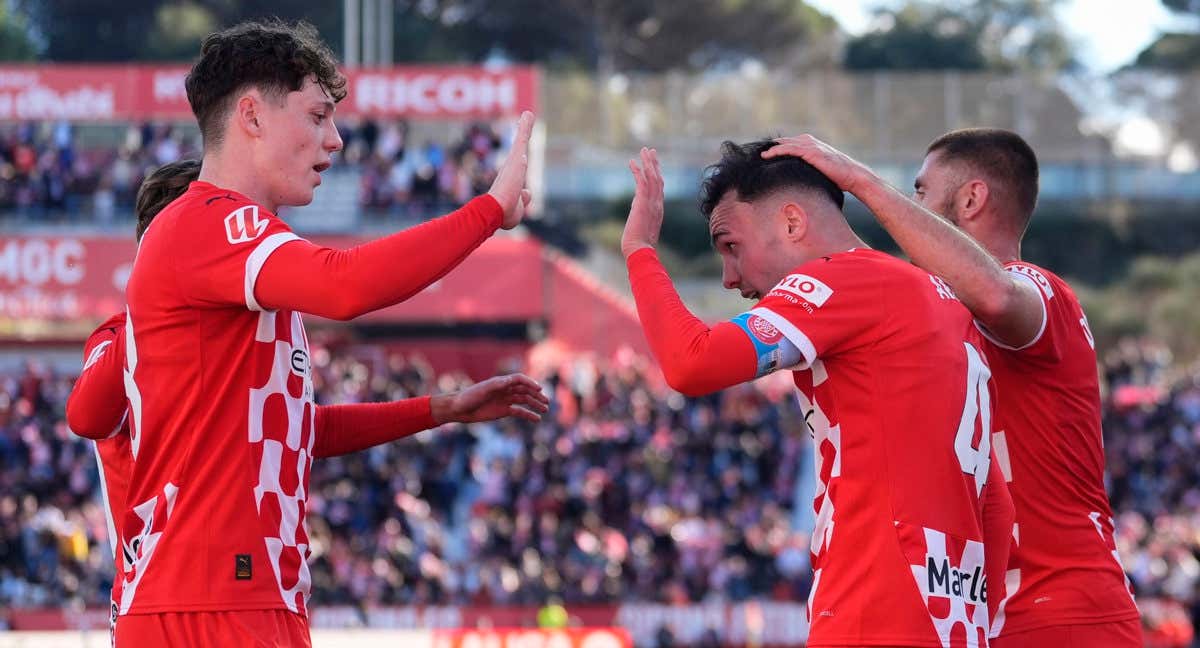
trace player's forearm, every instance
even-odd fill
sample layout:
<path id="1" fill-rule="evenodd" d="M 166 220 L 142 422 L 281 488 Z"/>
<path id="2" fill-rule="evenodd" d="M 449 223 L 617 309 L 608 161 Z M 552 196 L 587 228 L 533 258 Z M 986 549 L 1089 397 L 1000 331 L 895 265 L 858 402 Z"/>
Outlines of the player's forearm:
<path id="1" fill-rule="evenodd" d="M 460 263 L 499 228 L 503 214 L 499 205 L 492 197 L 485 195 L 475 199 L 457 211 L 401 232 L 346 250 L 323 248 L 304 242 L 294 242 L 280 247 L 265 263 L 254 288 L 259 304 L 270 309 L 286 308 L 344 321 L 404 301 L 446 274 Z"/>
<path id="2" fill-rule="evenodd" d="M 97 440 L 111 437 L 122 424 L 126 410 L 126 401 L 124 391 L 114 392 L 104 389 L 96 389 L 87 385 L 81 386 L 77 384 L 68 399 L 66 410 L 66 418 L 69 429 L 78 436 Z"/>
<path id="3" fill-rule="evenodd" d="M 84 369 L 76 381 L 68 398 L 66 408 L 66 418 L 69 429 L 77 435 L 88 439 L 104 439 L 112 436 L 122 423 L 126 410 L 122 362 L 115 350 L 110 347 L 95 364 Z"/>
<path id="4" fill-rule="evenodd" d="M 753 346 L 741 331 L 731 324 L 725 322 L 712 330 L 689 311 L 682 301 L 652 247 L 630 253 L 627 263 L 631 285 L 643 331 L 668 383 L 673 389 L 690 396 L 702 395 L 753 379 L 756 371 Z"/>
<path id="5" fill-rule="evenodd" d="M 873 175 L 855 187 L 855 194 L 870 210 L 884 228 L 916 265 L 945 280 L 968 309 L 987 325 L 1002 317 L 1011 309 L 1013 281 L 996 259 L 976 242 L 945 220 L 919 205 L 877 176 Z"/>
<path id="6" fill-rule="evenodd" d="M 312 455 L 317 458 L 337 456 L 355 452 L 400 439 L 436 426 L 428 396 L 383 403 L 367 403 L 321 406 L 316 407 L 315 424 L 316 436 Z"/>

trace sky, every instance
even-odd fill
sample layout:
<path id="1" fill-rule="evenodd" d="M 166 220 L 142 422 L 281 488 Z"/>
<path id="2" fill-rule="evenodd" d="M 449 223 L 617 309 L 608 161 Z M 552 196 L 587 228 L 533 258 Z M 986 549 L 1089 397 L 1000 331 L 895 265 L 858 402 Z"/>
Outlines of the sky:
<path id="1" fill-rule="evenodd" d="M 1108 72 L 1129 62 L 1163 30 L 1187 28 L 1188 24 L 1163 7 L 1158 0 L 1066 0 L 1061 10 L 1061 21 L 1079 46 L 1078 56 L 1084 67 L 1093 72 Z M 852 34 L 860 33 L 869 27 L 873 9 L 881 5 L 888 6 L 899 4 L 896 0 L 806 0 L 809 4 L 835 17 L 844 29 Z"/>

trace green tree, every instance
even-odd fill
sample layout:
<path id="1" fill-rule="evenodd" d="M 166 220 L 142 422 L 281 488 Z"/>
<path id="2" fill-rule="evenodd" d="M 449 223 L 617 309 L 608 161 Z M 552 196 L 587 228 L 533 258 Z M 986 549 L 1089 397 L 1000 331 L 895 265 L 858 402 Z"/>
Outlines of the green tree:
<path id="1" fill-rule="evenodd" d="M 13 6 L 6 3 L 0 2 L 0 61 L 29 61 L 37 57 L 37 46 L 32 36 L 28 19 Z"/>
<path id="2" fill-rule="evenodd" d="M 1133 67 L 1178 71 L 1185 71 L 1200 67 L 1200 34 L 1186 33 L 1164 33 L 1139 53 L 1133 63 Z"/>
<path id="3" fill-rule="evenodd" d="M 836 26 L 832 19 L 802 2 L 791 0 L 645 0 L 638 2 L 614 0 L 567 0 L 551 3 L 539 0 L 435 0 L 397 3 L 397 51 L 421 60 L 445 57 L 479 61 L 491 54 L 501 54 L 518 61 L 533 61 L 556 67 L 608 71 L 660 71 L 674 69 L 700 69 L 750 58 L 781 64 L 795 59 L 798 52 L 832 34 Z"/>
<path id="4" fill-rule="evenodd" d="M 1162 34 L 1139 53 L 1133 63 L 1133 67 L 1177 71 L 1200 69 L 1200 30 L 1189 32 L 1170 32 Z M 1200 20 L 1200 0 L 1162 0 L 1163 5 L 1180 16 L 1190 16 Z"/>
<path id="5" fill-rule="evenodd" d="M 144 58 L 147 38 L 155 29 L 157 18 L 157 9 L 162 0 L 129 0 L 114 3 L 96 2 L 88 0 L 28 0 L 21 4 L 46 42 L 44 58 L 54 61 L 89 62 L 138 60 Z"/>
<path id="6" fill-rule="evenodd" d="M 899 8 L 878 10 L 876 17 L 877 28 L 850 40 L 846 47 L 845 66 L 853 70 L 900 69 L 913 70 L 936 70 L 943 69 L 976 70 L 1060 69 L 1074 66 L 1073 44 L 1064 31 L 1054 11 L 1062 0 L 980 0 L 947 6 L 922 0 L 913 0 Z"/>
<path id="7" fill-rule="evenodd" d="M 100 2 L 93 0 L 16 0 L 16 6 L 29 16 L 32 25 L 45 42 L 44 59 L 62 62 L 100 62 L 189 60 L 198 55 L 201 39 L 209 33 L 247 19 L 277 16 L 286 19 L 304 19 L 314 24 L 331 44 L 339 50 L 341 30 L 341 3 L 313 0 L 125 0 L 118 2 Z M 5 33 L 0 33 L 0 53 L 10 40 Z"/>
<path id="8" fill-rule="evenodd" d="M 877 20 L 882 26 L 848 41 L 845 53 L 845 66 L 852 70 L 939 70 L 944 69 L 967 70 L 981 70 L 987 67 L 987 61 L 979 46 L 978 29 L 958 13 L 932 5 L 912 3 L 897 10 L 886 10 L 878 13 Z"/>

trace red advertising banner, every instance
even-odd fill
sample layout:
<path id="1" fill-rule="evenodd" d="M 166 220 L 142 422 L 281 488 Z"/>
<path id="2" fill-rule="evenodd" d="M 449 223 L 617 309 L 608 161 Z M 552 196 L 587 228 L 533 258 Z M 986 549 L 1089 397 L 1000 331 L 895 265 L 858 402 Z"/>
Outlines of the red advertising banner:
<path id="1" fill-rule="evenodd" d="M 416 67 L 357 69 L 348 73 L 349 93 L 338 109 L 339 113 L 370 116 L 403 116 L 411 118 L 477 118 L 511 116 L 523 110 L 537 110 L 539 79 L 536 68 L 521 67 L 492 70 L 487 68 L 462 66 L 458 67 Z"/>
<path id="2" fill-rule="evenodd" d="M 103 319 L 124 308 L 124 289 L 136 247 L 131 237 L 113 238 L 61 236 L 6 236 L 0 239 L 0 338 L 35 338 L 58 337 L 77 338 L 86 334 Z"/>
<path id="3" fill-rule="evenodd" d="M 192 119 L 183 83 L 189 67 L 178 65 L 0 65 L 0 122 L 34 120 L 99 121 L 153 119 Z M 537 68 L 522 66 L 498 69 L 470 66 L 400 66 L 387 68 L 357 69 L 346 71 L 349 96 L 338 106 L 339 115 L 424 119 L 506 118 L 527 109 L 538 110 L 539 80 Z"/>

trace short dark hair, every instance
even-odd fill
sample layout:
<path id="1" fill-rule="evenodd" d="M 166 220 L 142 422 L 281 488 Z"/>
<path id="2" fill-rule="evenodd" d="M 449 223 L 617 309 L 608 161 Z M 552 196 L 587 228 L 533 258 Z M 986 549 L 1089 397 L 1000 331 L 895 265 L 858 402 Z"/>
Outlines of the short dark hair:
<path id="1" fill-rule="evenodd" d="M 748 201 L 765 196 L 780 189 L 791 188 L 814 191 L 825 196 L 841 210 L 844 206 L 844 192 L 830 179 L 807 162 L 797 157 L 788 156 L 764 159 L 761 154 L 776 144 L 775 139 L 765 139 L 743 144 L 726 141 L 721 146 L 722 156 L 720 161 L 706 168 L 700 192 L 700 209 L 706 218 L 710 218 L 715 208 L 728 191 L 736 191 L 739 200 Z"/>
<path id="2" fill-rule="evenodd" d="M 944 159 L 963 162 L 1010 192 L 1016 206 L 1020 211 L 1020 221 L 1016 223 L 1024 231 L 1035 208 L 1039 189 L 1039 174 L 1037 157 L 1027 142 L 1017 133 L 1003 129 L 983 128 L 969 128 L 952 131 L 937 138 L 929 145 L 926 155 L 938 152 Z"/>
<path id="3" fill-rule="evenodd" d="M 205 37 L 201 47 L 201 55 L 186 77 L 185 84 L 188 99 L 206 144 L 218 145 L 222 137 L 221 122 L 231 108 L 233 99 L 247 87 L 256 87 L 266 95 L 277 99 L 302 88 L 306 79 L 313 78 L 337 103 L 346 96 L 346 79 L 338 69 L 335 57 L 313 26 L 303 21 L 291 23 L 273 19 L 265 21 L 245 22 Z"/>
<path id="4" fill-rule="evenodd" d="M 144 179 L 137 191 L 135 206 L 136 224 L 136 239 L 140 241 L 146 230 L 158 213 L 186 191 L 190 183 L 196 180 L 200 172 L 201 164 L 198 160 L 188 159 L 166 164 L 157 169 Z"/>

